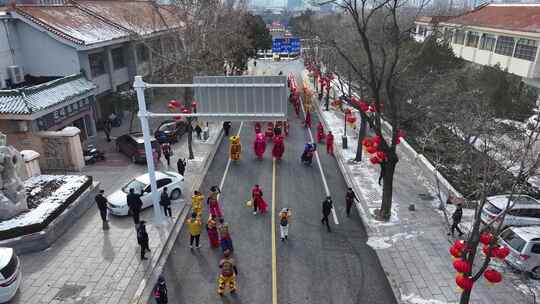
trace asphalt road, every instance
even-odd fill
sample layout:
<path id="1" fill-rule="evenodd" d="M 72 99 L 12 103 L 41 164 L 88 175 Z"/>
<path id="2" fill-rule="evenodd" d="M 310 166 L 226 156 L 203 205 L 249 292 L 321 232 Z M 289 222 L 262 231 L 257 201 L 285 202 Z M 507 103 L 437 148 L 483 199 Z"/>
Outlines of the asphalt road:
<path id="1" fill-rule="evenodd" d="M 331 223 L 333 231 L 329 234 L 321 224 L 321 205 L 325 195 L 320 172 L 315 161 L 312 166 L 301 165 L 300 156 L 309 135 L 290 107 L 289 112 L 290 131 L 286 141 L 284 158 L 276 163 L 275 212 L 287 207 L 293 211 L 288 241 L 281 242 L 277 234 L 277 303 L 383 303 L 387 304 L 396 303 L 391 289 L 374 251 L 366 245 L 367 237 L 360 218 L 355 211 L 349 219 L 345 214 L 344 196 L 346 185 L 334 158 L 326 155 L 324 144 L 319 147 L 320 159 L 333 200 L 339 224 Z M 272 175 L 271 144 L 268 144 L 264 160 L 257 160 L 252 149 L 254 134 L 253 123 L 245 122 L 240 131 L 243 149 L 240 161 L 231 163 L 223 186 L 220 200 L 225 219 L 229 224 L 235 250 L 234 255 L 239 270 L 237 295 L 226 294 L 222 299 L 217 294 L 218 263 L 221 256 L 221 249 L 210 249 L 205 230 L 201 238 L 202 248 L 190 250 L 188 246 L 189 237 L 187 227 L 183 228 L 166 263 L 164 273 L 169 287 L 169 303 L 272 303 L 272 276 L 271 213 L 254 216 L 245 205 L 254 184 L 258 183 L 263 189 L 267 203 L 272 204 Z M 228 161 L 228 141 L 223 141 L 203 183 L 202 190 L 205 195 L 211 185 L 220 184 Z M 298 73 L 303 68 L 300 62 L 280 62 L 258 61 L 257 74 L 276 74 L 281 70 L 286 76 L 288 72 Z M 233 124 L 233 133 L 239 132 L 239 124 Z M 203 218 L 207 218 L 207 210 L 203 210 Z M 314 114 L 314 126 L 319 122 Z"/>

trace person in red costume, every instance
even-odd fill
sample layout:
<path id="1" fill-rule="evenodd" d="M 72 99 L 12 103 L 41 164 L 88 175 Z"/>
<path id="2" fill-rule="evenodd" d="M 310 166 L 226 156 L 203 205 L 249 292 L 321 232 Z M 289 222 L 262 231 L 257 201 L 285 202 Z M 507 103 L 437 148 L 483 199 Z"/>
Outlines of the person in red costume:
<path id="1" fill-rule="evenodd" d="M 333 156 L 333 147 L 334 137 L 331 131 L 329 131 L 326 137 L 326 144 L 327 152 L 328 154 Z"/>
<path id="2" fill-rule="evenodd" d="M 284 128 L 284 132 L 285 136 L 288 136 L 289 130 L 289 125 L 288 120 L 285 120 L 283 123 Z"/>
<path id="3" fill-rule="evenodd" d="M 262 159 L 263 156 L 265 152 L 266 147 L 266 143 L 264 134 L 260 133 L 256 133 L 256 138 L 253 146 L 255 154 L 256 154 L 257 158 Z"/>
<path id="4" fill-rule="evenodd" d="M 324 139 L 325 137 L 324 128 L 321 122 L 320 121 L 317 127 L 317 143 L 321 143 Z"/>
<path id="5" fill-rule="evenodd" d="M 258 209 L 261 214 L 266 213 L 268 205 L 267 204 L 263 198 L 263 194 L 262 190 L 257 183 L 252 190 L 252 197 L 253 207 L 254 209 L 253 214 L 256 215 Z"/>
<path id="6" fill-rule="evenodd" d="M 311 128 L 311 115 L 309 111 L 306 111 L 305 116 L 305 127 L 310 128 Z"/>
<path id="7" fill-rule="evenodd" d="M 272 122 L 268 122 L 267 127 L 267 131 L 266 129 L 265 135 L 266 137 L 271 139 L 273 137 L 274 133 L 274 123 Z"/>
<path id="8" fill-rule="evenodd" d="M 299 117 L 300 113 L 300 102 L 297 94 L 295 93 L 293 97 L 293 104 L 296 116 Z"/>
<path id="9" fill-rule="evenodd" d="M 279 160 L 283 156 L 284 150 L 284 139 L 282 135 L 278 135 L 273 138 L 273 143 L 274 145 L 272 151 L 272 155 L 275 159 Z"/>
<path id="10" fill-rule="evenodd" d="M 261 133 L 261 127 L 262 129 L 261 124 L 260 122 L 256 122 L 255 125 L 255 132 L 256 134 Z"/>

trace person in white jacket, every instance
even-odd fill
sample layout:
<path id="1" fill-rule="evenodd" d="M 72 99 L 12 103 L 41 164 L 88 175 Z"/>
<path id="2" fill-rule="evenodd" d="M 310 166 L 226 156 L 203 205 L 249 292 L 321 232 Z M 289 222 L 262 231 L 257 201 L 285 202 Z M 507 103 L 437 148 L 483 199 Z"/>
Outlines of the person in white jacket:
<path id="1" fill-rule="evenodd" d="M 281 241 L 283 241 L 287 240 L 288 236 L 288 231 L 290 223 L 291 217 L 291 210 L 288 208 L 284 208 L 280 211 L 279 216 L 279 221 L 280 233 Z"/>

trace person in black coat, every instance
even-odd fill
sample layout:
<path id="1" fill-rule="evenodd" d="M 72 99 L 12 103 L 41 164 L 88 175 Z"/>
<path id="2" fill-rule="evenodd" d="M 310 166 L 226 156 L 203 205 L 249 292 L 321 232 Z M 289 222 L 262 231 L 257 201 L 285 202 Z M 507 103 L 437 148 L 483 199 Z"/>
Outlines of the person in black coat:
<path id="1" fill-rule="evenodd" d="M 331 228 L 330 230 L 328 215 L 329 216 L 333 207 L 332 200 L 330 196 L 327 196 L 325 200 L 324 200 L 322 204 L 322 208 L 323 218 L 321 219 L 321 223 L 324 224 L 326 224 L 328 232 L 331 232 Z"/>
<path id="2" fill-rule="evenodd" d="M 144 193 L 137 194 L 135 193 L 133 188 L 129 188 L 129 193 L 127 196 L 127 204 L 129 208 L 129 211 L 133 217 L 135 225 L 139 223 L 139 218 L 140 212 L 142 208 L 142 202 L 141 197 Z"/>
<path id="3" fill-rule="evenodd" d="M 160 205 L 163 206 L 164 212 L 166 217 L 167 216 L 172 217 L 171 204 L 171 200 L 168 192 L 167 191 L 167 187 L 164 187 L 162 194 L 161 192 L 160 201 Z"/>
<path id="4" fill-rule="evenodd" d="M 351 187 L 349 187 L 346 193 L 345 199 L 346 201 L 346 211 L 347 217 L 349 217 L 351 208 L 354 201 L 354 200 L 358 201 L 358 199 L 355 193 Z"/>
<path id="5" fill-rule="evenodd" d="M 223 127 L 226 138 L 227 136 L 228 138 L 229 134 L 231 126 L 231 122 L 229 121 L 224 121 L 223 123 Z"/>
<path id="6" fill-rule="evenodd" d="M 456 205 L 456 209 L 452 215 L 452 218 L 453 222 L 451 226 L 451 231 L 447 234 L 453 237 L 454 235 L 454 231 L 457 230 L 459 234 L 459 236 L 462 236 L 464 234 L 459 227 L 459 224 L 461 221 L 463 213 L 462 205 L 463 204 L 459 203 Z"/>
<path id="7" fill-rule="evenodd" d="M 165 279 L 163 275 L 160 275 L 156 284 L 154 287 L 153 291 L 153 295 L 155 300 L 157 304 L 167 304 L 168 302 L 168 293 L 166 284 Z"/>
<path id="8" fill-rule="evenodd" d="M 179 158 L 177 162 L 177 167 L 179 174 L 181 174 L 183 177 L 185 172 L 186 166 L 187 164 L 185 159 Z"/>
<path id="9" fill-rule="evenodd" d="M 100 190 L 98 194 L 96 195 L 95 200 L 99 210 L 101 218 L 103 222 L 103 229 L 106 230 L 109 228 L 107 218 L 107 204 L 108 200 L 103 196 L 104 190 Z"/>
<path id="10" fill-rule="evenodd" d="M 145 221 L 140 221 L 140 222 L 137 227 L 137 240 L 141 248 L 141 257 L 142 261 L 147 259 L 145 256 L 146 251 L 151 251 L 149 247 L 149 239 L 148 234 L 146 230 Z"/>

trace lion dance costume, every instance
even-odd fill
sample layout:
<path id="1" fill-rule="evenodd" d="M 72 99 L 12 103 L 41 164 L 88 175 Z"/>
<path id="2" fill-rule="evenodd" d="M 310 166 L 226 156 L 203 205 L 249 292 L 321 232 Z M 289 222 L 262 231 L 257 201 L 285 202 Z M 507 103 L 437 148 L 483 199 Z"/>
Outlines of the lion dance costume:
<path id="1" fill-rule="evenodd" d="M 230 159 L 236 161 L 240 159 L 241 149 L 240 137 L 238 136 L 231 136 L 230 139 L 231 143 L 230 148 Z"/>
<path id="2" fill-rule="evenodd" d="M 260 133 L 256 133 L 256 138 L 253 146 L 255 154 L 256 154 L 257 158 L 262 159 L 263 156 L 265 152 L 266 146 L 266 142 L 264 134 Z"/>
<path id="3" fill-rule="evenodd" d="M 236 292 L 236 276 L 238 272 L 237 268 L 234 261 L 230 256 L 230 252 L 226 251 L 224 254 L 224 258 L 219 262 L 220 272 L 218 282 L 218 293 L 221 297 L 225 291 L 226 286 L 227 284 L 231 293 Z"/>

